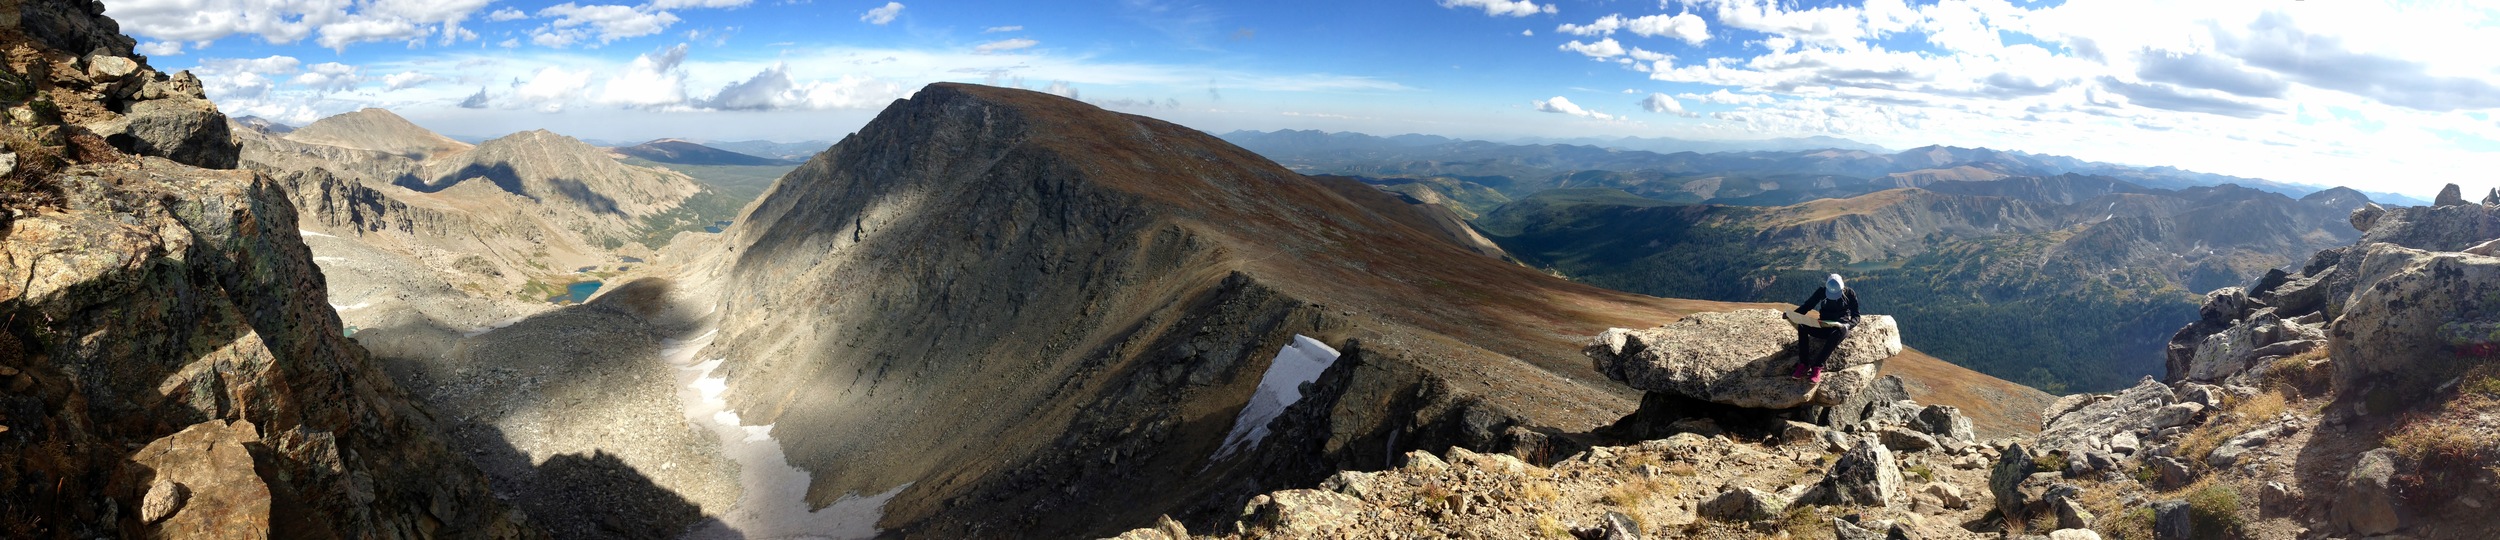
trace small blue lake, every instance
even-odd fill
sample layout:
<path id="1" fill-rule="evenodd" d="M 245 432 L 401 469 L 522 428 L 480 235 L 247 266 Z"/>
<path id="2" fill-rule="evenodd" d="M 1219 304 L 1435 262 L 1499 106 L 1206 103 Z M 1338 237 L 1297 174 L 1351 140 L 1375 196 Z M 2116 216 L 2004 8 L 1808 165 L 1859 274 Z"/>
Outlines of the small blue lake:
<path id="1" fill-rule="evenodd" d="M 581 303 L 585 301 L 601 288 L 603 282 L 597 281 L 574 282 L 567 286 L 567 294 L 554 299 L 559 303 Z"/>

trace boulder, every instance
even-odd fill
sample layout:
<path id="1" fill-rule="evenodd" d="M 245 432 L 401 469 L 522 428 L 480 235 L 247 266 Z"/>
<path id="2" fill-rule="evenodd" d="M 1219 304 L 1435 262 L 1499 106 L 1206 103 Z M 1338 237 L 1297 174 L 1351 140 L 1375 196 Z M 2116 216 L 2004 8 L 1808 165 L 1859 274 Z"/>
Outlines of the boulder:
<path id="1" fill-rule="evenodd" d="M 1885 375 L 1878 378 L 1863 391 L 1850 396 L 1840 404 L 1827 407 L 1826 412 L 1819 423 L 1831 429 L 1855 432 L 1869 431 L 1874 426 L 1880 426 L 1905 413 L 1899 410 L 1899 402 L 1911 399 L 1902 380 L 1896 375 Z"/>
<path id="2" fill-rule="evenodd" d="M 2434 199 L 2434 206 L 2440 207 L 2464 205 L 2468 203 L 2462 198 L 2460 185 L 2451 183 L 2444 186 Z"/>
<path id="3" fill-rule="evenodd" d="M 1989 488 L 2001 515 L 2018 519 L 2026 514 L 2025 509 L 2029 502 L 2020 490 L 2023 483 L 2037 471 L 2030 452 L 2019 443 L 2008 447 L 2000 456 L 1989 477 Z"/>
<path id="4" fill-rule="evenodd" d="M 2154 515 L 2154 539 L 2159 540 L 2190 540 L 2193 532 L 2193 522 L 2190 506 L 2184 501 L 2159 501 L 2153 505 Z"/>
<path id="5" fill-rule="evenodd" d="M 2258 357 L 2256 351 L 2261 347 L 2272 344 L 2278 335 L 2275 329 L 2279 320 L 2273 314 L 2261 311 L 2223 330 L 2206 336 L 2198 342 L 2182 371 L 2168 374 L 2173 378 L 2194 381 L 2220 381 L 2249 368 Z"/>
<path id="6" fill-rule="evenodd" d="M 1696 512 L 1703 517 L 1725 521 L 1748 522 L 1771 518 L 1786 510 L 1790 503 L 1776 495 L 1749 487 L 1735 487 L 1698 505 Z"/>
<path id="7" fill-rule="evenodd" d="M 1938 443 L 1934 437 L 1905 427 L 1888 427 L 1880 431 L 1877 435 L 1883 446 L 1893 451 L 1900 452 L 1921 452 L 1937 447 Z"/>
<path id="8" fill-rule="evenodd" d="M 2370 245 L 2360 258 L 2351 295 L 2340 316 L 2328 324 L 2329 347 L 2335 360 L 2335 388 L 2357 389 L 2384 378 L 2405 379 L 2401 392 L 2422 391 L 2455 375 L 2457 353 L 2500 346 L 2500 338 L 2490 331 L 2500 313 L 2500 258 L 2444 252 L 2431 252 L 2391 245 Z"/>
<path id="9" fill-rule="evenodd" d="M 2332 529 L 2362 536 L 2390 533 L 2401 527 L 2396 494 L 2390 484 L 2396 473 L 2396 452 L 2389 448 L 2379 448 L 2362 454 L 2353 469 L 2349 471 L 2340 486 L 2341 492 L 2331 502 Z"/>
<path id="10" fill-rule="evenodd" d="M 1586 540 L 1639 540 L 1644 537 L 1639 523 L 1626 514 L 1614 511 L 1607 511 L 1596 527 L 1576 530 L 1573 536 Z"/>
<path id="11" fill-rule="evenodd" d="M 177 162 L 209 169 L 235 169 L 239 158 L 239 148 L 229 133 L 225 115 L 217 110 L 214 104 L 204 99 L 173 98 L 137 102 L 124 117 L 115 121 L 120 129 L 115 133 L 97 130 L 110 143 L 126 152 L 136 155 L 160 156 Z"/>
<path id="12" fill-rule="evenodd" d="M 87 72 L 90 77 L 99 81 L 118 81 L 139 71 L 140 65 L 132 59 L 117 56 L 105 55 L 95 55 L 87 58 L 88 65 Z"/>
<path id="13" fill-rule="evenodd" d="M 2386 215 L 2387 211 L 2384 207 L 2374 203 L 2368 203 L 2353 211 L 2348 218 L 2350 225 L 2359 231 L 2367 232 L 2371 230 L 2380 219 Z"/>
<path id="14" fill-rule="evenodd" d="M 2181 426 L 2186 426 L 2194 424 L 2199 415 L 2207 408 L 2202 404 L 2190 402 L 2170 404 L 2154 410 L 2151 420 L 2151 427 L 2158 429 Z"/>
<path id="15" fill-rule="evenodd" d="M 130 458 L 139 474 L 151 475 L 149 492 L 142 497 L 141 517 L 157 524 L 154 533 L 170 538 L 230 539 L 267 539 L 270 530 L 271 492 L 256 472 L 254 462 L 247 444 L 259 444 L 259 434 L 252 422 L 214 420 L 190 426 L 172 435 L 150 442 Z"/>
<path id="16" fill-rule="evenodd" d="M 1830 520 L 1834 529 L 1834 540 L 1886 540 L 1885 533 L 1863 527 L 1840 517 L 1831 517 Z"/>
<path id="17" fill-rule="evenodd" d="M 1921 409 L 1909 424 L 1920 431 L 1942 438 L 1955 439 L 1966 442 L 1974 442 L 1976 438 L 1973 422 L 1956 407 L 1948 405 L 1930 405 Z"/>
<path id="18" fill-rule="evenodd" d="M 2168 456 L 2150 456 L 2143 461 L 2142 466 L 2153 468 L 2155 479 L 2153 485 L 2156 489 L 2173 489 L 2187 484 L 2194 481 L 2194 472 L 2183 462 Z"/>
<path id="19" fill-rule="evenodd" d="M 2261 447 L 2277 438 L 2295 433 L 2299 429 L 2293 424 L 2276 424 L 2251 430 L 2223 441 L 2206 458 L 2207 463 L 2216 468 L 2227 468 L 2236 465 L 2244 454 Z"/>
<path id="20" fill-rule="evenodd" d="M 2109 441 L 2119 433 L 2149 432 L 2154 429 L 2154 412 L 2175 402 L 2175 395 L 2171 388 L 2147 377 L 2136 385 L 2104 399 L 2088 398 L 2086 403 L 2049 421 L 2035 440 L 2038 447 L 2048 449 L 2089 448 L 2101 446 L 2095 441 Z"/>
<path id="21" fill-rule="evenodd" d="M 1889 449 L 1869 439 L 1861 438 L 1856 445 L 1837 460 L 1818 486 L 1826 503 L 1874 506 L 1886 506 L 1901 497 L 1903 481 L 1897 462 Z"/>
<path id="22" fill-rule="evenodd" d="M 1699 400 L 1741 407 L 1783 409 L 1806 405 L 1839 406 L 1870 387 L 1882 362 L 1903 350 L 1897 325 L 1889 316 L 1868 315 L 1833 354 L 1821 384 L 1785 377 L 1797 361 L 1795 329 L 1776 309 L 1746 309 L 1725 312 L 1695 313 L 1679 321 L 1648 330 L 1609 329 L 1585 349 L 1597 371 L 1640 390 L 1673 394 Z"/>
<path id="23" fill-rule="evenodd" d="M 1945 482 L 1929 482 L 1920 489 L 1920 493 L 1935 497 L 1945 508 L 1957 510 L 1967 509 L 1970 505 L 1959 487 Z"/>
<path id="24" fill-rule="evenodd" d="M 1299 538 L 1334 537 L 1355 534 L 1362 530 L 1361 503 L 1352 497 L 1329 491 L 1299 489 L 1280 491 L 1255 497 L 1246 506 L 1243 513 L 1247 525 L 1280 537 Z"/>
<path id="25" fill-rule="evenodd" d="M 2488 206 L 2500 206 L 2500 188 L 2491 188 L 2481 202 L 2482 204 Z"/>
<path id="26" fill-rule="evenodd" d="M 2092 513 L 2085 509 L 2079 501 L 2071 497 L 2059 499 L 2051 505 L 2055 510 L 2059 529 L 2084 529 L 2090 526 L 2095 517 Z"/>
<path id="27" fill-rule="evenodd" d="M 2112 435 L 2108 440 L 2108 446 L 2113 451 L 2121 454 L 2132 455 L 2140 452 L 2142 448 L 2140 440 L 2133 432 L 2121 432 Z"/>
<path id="28" fill-rule="evenodd" d="M 2082 528 L 2068 528 L 2050 532 L 2046 537 L 2050 540 L 2102 540 L 2101 536 L 2093 530 Z"/>
<path id="29" fill-rule="evenodd" d="M 2193 403 L 2209 409 L 2221 406 L 2224 402 L 2223 392 L 2219 386 L 2205 384 L 2187 383 L 2177 392 L 2179 400 L 2186 403 Z"/>

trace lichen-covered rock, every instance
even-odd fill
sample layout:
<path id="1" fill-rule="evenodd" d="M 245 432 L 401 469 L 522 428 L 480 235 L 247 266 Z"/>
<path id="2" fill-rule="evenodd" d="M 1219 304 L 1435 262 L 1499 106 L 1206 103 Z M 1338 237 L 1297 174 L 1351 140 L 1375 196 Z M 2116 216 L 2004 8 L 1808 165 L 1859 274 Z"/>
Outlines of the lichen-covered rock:
<path id="1" fill-rule="evenodd" d="M 2366 232 L 2373 228 L 2376 224 L 2387 212 L 2385 208 L 2375 203 L 2369 203 L 2351 212 L 2349 219 L 2350 225 L 2359 231 Z"/>
<path id="2" fill-rule="evenodd" d="M 2441 369 L 2440 364 L 2454 362 L 2461 352 L 2500 345 L 2500 335 L 2483 331 L 2484 323 L 2500 322 L 2500 258 L 2435 252 L 2383 244 L 2370 246 L 2361 256 L 2353 292 L 2341 317 L 2329 324 L 2330 348 L 2336 361 L 2336 388 L 2356 388 L 2384 378 L 2412 379 L 2417 378 L 2443 379 L 2454 375 L 2452 369 Z"/>
<path id="3" fill-rule="evenodd" d="M 1584 350 L 1600 373 L 1641 390 L 1679 395 L 1699 400 L 1743 407 L 1778 409 L 1810 404 L 1839 405 L 1868 387 L 1883 361 L 1902 351 L 1898 327 L 1889 316 L 1868 315 L 1833 354 L 1826 367 L 1833 370 L 1818 384 L 1784 376 L 1797 361 L 1795 328 L 1775 309 L 1748 309 L 1725 312 L 1696 313 L 1674 323 L 1647 330 L 1610 329 Z"/>
<path id="4" fill-rule="evenodd" d="M 1913 428 L 1942 439 L 1950 439 L 1966 442 L 1976 442 L 1976 436 L 1972 421 L 1957 407 L 1946 405 L 1928 405 L 1920 410 L 1915 418 L 1908 424 Z"/>
<path id="5" fill-rule="evenodd" d="M 1245 524 L 1257 528 L 1271 536 L 1287 538 L 1314 538 L 1348 536 L 1359 533 L 1364 525 L 1360 519 L 1361 502 L 1355 498 L 1334 492 L 1314 490 L 1287 490 L 1259 496 L 1253 499 L 1244 510 Z"/>

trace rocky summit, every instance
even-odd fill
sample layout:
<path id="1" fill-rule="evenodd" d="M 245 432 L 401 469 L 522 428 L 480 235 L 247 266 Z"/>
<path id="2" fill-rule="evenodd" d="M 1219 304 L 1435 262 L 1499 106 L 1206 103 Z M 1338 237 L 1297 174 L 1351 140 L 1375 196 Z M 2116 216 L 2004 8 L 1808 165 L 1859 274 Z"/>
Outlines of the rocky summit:
<path id="1" fill-rule="evenodd" d="M 1649 330 L 1608 329 L 1585 350 L 1599 373 L 1643 391 L 1667 393 L 1707 402 L 1750 408 L 1786 408 L 1804 405 L 1841 405 L 1867 389 L 1884 362 L 1903 351 L 1898 328 L 1889 316 L 1869 315 L 1839 345 L 1824 368 L 1830 372 L 1819 382 L 1784 377 L 1785 372 L 1804 360 L 1792 325 L 1777 310 L 1752 309 L 1698 314 Z"/>

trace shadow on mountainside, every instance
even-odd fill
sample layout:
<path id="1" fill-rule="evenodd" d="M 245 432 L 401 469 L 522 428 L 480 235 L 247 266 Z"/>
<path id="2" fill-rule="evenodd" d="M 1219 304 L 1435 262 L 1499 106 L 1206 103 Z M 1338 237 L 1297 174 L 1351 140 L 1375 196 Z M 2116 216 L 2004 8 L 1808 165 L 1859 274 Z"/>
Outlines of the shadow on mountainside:
<path id="1" fill-rule="evenodd" d="M 719 455 L 715 436 L 686 422 L 674 370 L 660 358 L 663 337 L 680 336 L 700 323 L 664 310 L 669 282 L 645 278 L 622 285 L 588 302 L 546 312 L 446 346 L 399 348 L 441 351 L 433 358 L 383 358 L 391 375 L 432 409 L 451 446 L 476 461 L 496 495 L 523 509 L 534 523 L 560 538 L 675 538 L 709 514 L 725 513 L 738 497 L 736 464 Z"/>

